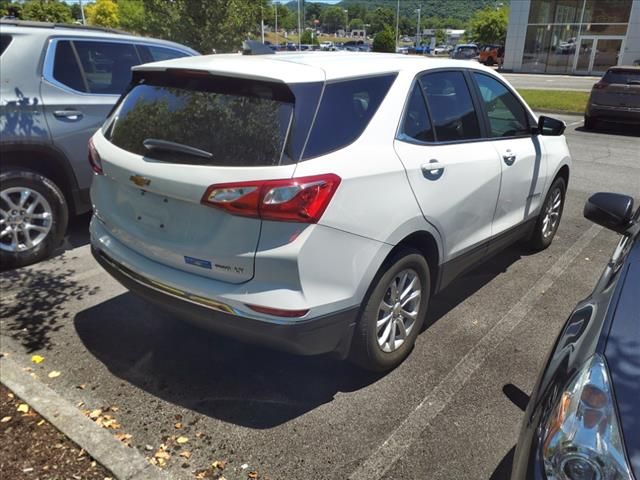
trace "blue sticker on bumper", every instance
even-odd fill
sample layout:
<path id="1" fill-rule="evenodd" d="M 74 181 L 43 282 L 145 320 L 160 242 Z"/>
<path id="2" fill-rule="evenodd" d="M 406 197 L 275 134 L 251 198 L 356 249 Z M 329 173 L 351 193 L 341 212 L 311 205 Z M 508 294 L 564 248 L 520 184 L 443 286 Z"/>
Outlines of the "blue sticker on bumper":
<path id="1" fill-rule="evenodd" d="M 185 263 L 207 269 L 212 269 L 212 264 L 210 261 L 196 258 L 187 256 L 184 256 Z"/>

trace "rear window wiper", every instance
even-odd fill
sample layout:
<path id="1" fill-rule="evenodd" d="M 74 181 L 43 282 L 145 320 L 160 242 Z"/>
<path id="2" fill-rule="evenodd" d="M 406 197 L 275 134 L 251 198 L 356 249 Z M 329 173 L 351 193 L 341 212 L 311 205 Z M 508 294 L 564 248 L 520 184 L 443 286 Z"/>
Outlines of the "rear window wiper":
<path id="1" fill-rule="evenodd" d="M 210 152 L 196 148 L 191 146 L 169 141 L 157 139 L 149 138 L 143 141 L 144 147 L 149 150 L 158 150 L 182 153 L 203 158 L 209 159 L 213 158 L 213 154 Z"/>

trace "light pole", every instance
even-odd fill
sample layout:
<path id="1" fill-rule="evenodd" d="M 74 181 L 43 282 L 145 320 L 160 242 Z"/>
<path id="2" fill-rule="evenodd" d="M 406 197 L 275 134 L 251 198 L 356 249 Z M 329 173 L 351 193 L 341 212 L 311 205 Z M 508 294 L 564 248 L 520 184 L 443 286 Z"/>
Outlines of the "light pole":
<path id="1" fill-rule="evenodd" d="M 263 45 L 265 41 L 264 22 L 264 16 L 263 7 L 261 7 L 261 37 Z"/>
<path id="2" fill-rule="evenodd" d="M 349 24 L 348 15 L 348 9 L 344 9 L 345 17 L 345 29 L 344 27 L 345 35 L 348 28 L 348 22 Z"/>
<path id="3" fill-rule="evenodd" d="M 298 0 L 298 51 L 302 50 L 301 49 L 301 40 L 302 33 L 301 12 L 301 4 L 303 0 Z"/>
<path id="4" fill-rule="evenodd" d="M 416 46 L 417 48 L 420 44 L 421 37 L 420 28 L 420 23 L 421 7 L 420 7 L 416 10 L 417 12 L 417 19 L 416 38 Z"/>
<path id="5" fill-rule="evenodd" d="M 82 0 L 79 0 L 79 4 L 81 12 L 82 22 L 83 25 L 86 25 L 86 21 L 85 16 L 84 9 L 83 5 Z"/>
<path id="6" fill-rule="evenodd" d="M 396 24 L 395 33 L 395 41 L 396 51 L 398 50 L 399 30 L 399 16 L 400 4 L 400 0 L 397 0 Z"/>
<path id="7" fill-rule="evenodd" d="M 278 7 L 277 9 L 278 3 L 276 2 L 274 2 L 275 12 L 275 30 L 276 48 L 279 44 L 278 37 Z"/>

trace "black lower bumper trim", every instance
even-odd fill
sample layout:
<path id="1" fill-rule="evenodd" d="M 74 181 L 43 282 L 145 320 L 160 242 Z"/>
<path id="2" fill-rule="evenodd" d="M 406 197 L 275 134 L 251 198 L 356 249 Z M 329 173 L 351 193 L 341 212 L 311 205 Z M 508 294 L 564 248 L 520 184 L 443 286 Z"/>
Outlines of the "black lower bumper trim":
<path id="1" fill-rule="evenodd" d="M 250 343 L 258 344 L 301 355 L 317 355 L 331 352 L 343 359 L 348 355 L 358 312 L 357 307 L 330 315 L 307 320 L 301 320 L 291 324 L 277 324 L 248 318 L 210 309 L 164 293 L 147 285 L 125 273 L 124 269 L 118 268 L 117 263 L 92 246 L 92 254 L 101 266 L 125 287 L 146 300 L 176 314 L 181 319 L 229 337 Z"/>

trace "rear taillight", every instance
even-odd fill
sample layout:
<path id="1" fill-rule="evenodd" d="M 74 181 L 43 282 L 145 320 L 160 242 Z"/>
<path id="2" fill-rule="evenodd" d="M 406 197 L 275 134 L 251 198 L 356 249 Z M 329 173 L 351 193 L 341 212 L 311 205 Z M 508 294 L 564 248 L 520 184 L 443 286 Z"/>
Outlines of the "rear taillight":
<path id="1" fill-rule="evenodd" d="M 202 198 L 202 204 L 222 209 L 231 214 L 267 220 L 312 223 L 318 222 L 328 205 L 340 183 L 341 178 L 334 174 L 321 175 L 279 180 L 274 180 L 230 183 L 213 185 L 208 188 Z"/>
<path id="2" fill-rule="evenodd" d="M 602 81 L 600 81 L 592 86 L 595 89 L 603 89 L 610 85 L 609 84 L 609 83 Z"/>
<path id="3" fill-rule="evenodd" d="M 93 142 L 92 138 L 90 138 L 88 144 L 88 159 L 92 169 L 95 173 L 99 174 L 103 174 L 102 163 L 101 158 L 96 149 Z"/>

